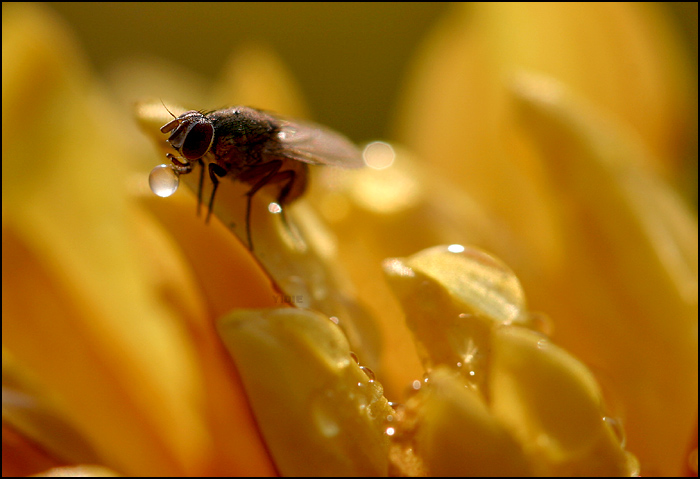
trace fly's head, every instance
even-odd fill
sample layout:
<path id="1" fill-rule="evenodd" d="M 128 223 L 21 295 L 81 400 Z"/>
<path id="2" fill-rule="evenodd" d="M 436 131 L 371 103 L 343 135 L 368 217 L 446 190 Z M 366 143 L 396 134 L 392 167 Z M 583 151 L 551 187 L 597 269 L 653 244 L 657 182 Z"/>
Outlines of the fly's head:
<path id="1" fill-rule="evenodd" d="M 214 127 L 211 121 L 201 112 L 192 110 L 186 112 L 167 123 L 159 130 L 163 133 L 171 133 L 167 141 L 172 147 L 179 151 L 183 158 L 191 162 L 197 160 L 205 155 L 210 149 L 214 140 Z"/>

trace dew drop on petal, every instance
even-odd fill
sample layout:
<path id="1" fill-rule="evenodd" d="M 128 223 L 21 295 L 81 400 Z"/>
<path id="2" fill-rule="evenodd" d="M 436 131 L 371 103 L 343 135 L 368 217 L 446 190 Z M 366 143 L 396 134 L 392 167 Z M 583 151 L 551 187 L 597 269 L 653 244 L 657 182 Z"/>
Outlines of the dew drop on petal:
<path id="1" fill-rule="evenodd" d="M 549 316 L 543 313 L 537 312 L 529 313 L 529 321 L 533 329 L 545 335 L 551 337 L 553 332 L 554 328 L 553 322 Z"/>
<path id="2" fill-rule="evenodd" d="M 452 244 L 447 247 L 447 250 L 452 253 L 461 253 L 465 251 L 465 250 L 464 246 L 457 244 Z"/>
<path id="3" fill-rule="evenodd" d="M 149 176 L 149 185 L 154 194 L 161 197 L 169 197 L 178 189 L 179 183 L 179 176 L 168 164 L 162 164 L 155 167 L 151 172 Z"/>
<path id="4" fill-rule="evenodd" d="M 360 369 L 364 371 L 364 372 L 368 377 L 370 382 L 376 381 L 375 380 L 376 378 L 372 370 L 366 367 L 362 366 L 360 366 Z"/>
<path id="5" fill-rule="evenodd" d="M 611 427 L 616 437 L 620 444 L 620 447 L 625 448 L 626 444 L 626 437 L 625 432 L 622 426 L 621 421 L 613 417 L 608 416 L 604 416 L 603 421 Z"/>

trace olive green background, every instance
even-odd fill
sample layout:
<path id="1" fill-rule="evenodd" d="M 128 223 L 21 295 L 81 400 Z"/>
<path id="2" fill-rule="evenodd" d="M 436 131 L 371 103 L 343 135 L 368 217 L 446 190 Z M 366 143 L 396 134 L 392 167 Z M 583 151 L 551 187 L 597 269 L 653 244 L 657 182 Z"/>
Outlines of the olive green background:
<path id="1" fill-rule="evenodd" d="M 387 136 L 402 81 L 414 52 L 431 27 L 448 8 L 446 3 L 415 3 L 399 4 L 377 3 L 201 3 L 63 3 L 47 4 L 70 25 L 98 72 L 107 70 L 112 63 L 127 58 L 158 56 L 181 65 L 213 81 L 217 79 L 225 62 L 237 46 L 258 42 L 271 46 L 298 82 L 314 119 L 344 132 L 358 142 Z"/>

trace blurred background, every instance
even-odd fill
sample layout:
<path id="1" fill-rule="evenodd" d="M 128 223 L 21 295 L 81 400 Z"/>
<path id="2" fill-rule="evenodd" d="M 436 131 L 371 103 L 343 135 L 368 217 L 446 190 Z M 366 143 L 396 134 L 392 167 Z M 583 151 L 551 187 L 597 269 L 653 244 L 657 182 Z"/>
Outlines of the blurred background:
<path id="1" fill-rule="evenodd" d="M 227 59 L 238 47 L 260 42 L 269 47 L 280 57 L 299 85 L 314 119 L 344 132 L 357 141 L 386 136 L 402 80 L 413 54 L 431 27 L 449 7 L 443 2 L 407 3 L 213 3 L 52 3 L 48 6 L 56 11 L 70 24 L 98 72 L 107 73 L 113 64 L 126 59 L 159 57 L 182 66 L 213 82 L 217 80 Z"/>

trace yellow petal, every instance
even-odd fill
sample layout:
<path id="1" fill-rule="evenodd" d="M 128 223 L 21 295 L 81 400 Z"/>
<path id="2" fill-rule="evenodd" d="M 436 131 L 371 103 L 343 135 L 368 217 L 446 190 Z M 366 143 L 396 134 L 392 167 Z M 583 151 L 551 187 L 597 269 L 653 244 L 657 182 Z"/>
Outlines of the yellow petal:
<path id="1" fill-rule="evenodd" d="M 174 259 L 173 246 L 138 209 L 127 193 L 132 165 L 123 122 L 99 94 L 67 32 L 38 6 L 14 5 L 3 9 L 3 345 L 51 398 L 51 413 L 74 428 L 83 440 L 91 445 L 103 464 L 127 474 L 188 474 L 216 470 L 211 463 L 223 447 L 229 447 L 223 463 L 229 472 L 273 473 L 240 390 L 228 386 L 213 391 L 236 395 L 240 409 L 216 423 L 229 426 L 228 437 L 237 437 L 234 446 L 206 429 L 209 422 L 203 396 L 211 379 L 192 339 L 188 322 L 201 323 L 205 309 L 181 262 Z M 36 438 L 43 444 L 51 444 L 51 429 L 45 427 Z"/>
<path id="2" fill-rule="evenodd" d="M 64 400 L 63 412 L 94 444 L 106 461 L 124 470 L 162 472 L 186 469 L 195 456 L 202 427 L 194 412 L 192 389 L 197 382 L 193 372 L 192 353 L 182 329 L 171 322 L 148 287 L 143 270 L 138 267 L 140 254 L 129 236 L 129 214 L 123 193 L 125 168 L 114 167 L 125 161 L 112 146 L 119 132 L 108 120 L 111 111 L 88 80 L 86 69 L 66 32 L 36 6 L 16 6 L 3 16 L 3 279 L 3 314 L 3 345 Z"/>
<path id="3" fill-rule="evenodd" d="M 678 474 L 685 463 L 685 450 L 693 429 L 692 419 L 697 413 L 697 220 L 668 185 L 646 166 L 652 161 L 637 137 L 570 94 L 558 84 L 531 77 L 521 83 L 516 92 L 522 123 L 541 149 L 543 161 L 547 163 L 557 195 L 565 255 L 560 272 L 528 289 L 531 301 L 555 318 L 557 341 L 594 367 L 614 398 L 620 401 L 618 415 L 622 416 L 628 433 L 629 449 L 640 457 L 643 473 Z"/>
<path id="4" fill-rule="evenodd" d="M 385 434 L 385 420 L 392 410 L 383 396 L 381 385 L 369 377 L 351 357 L 347 340 L 339 328 L 328 318 L 312 311 L 294 308 L 239 310 L 220 320 L 219 331 L 242 377 L 259 425 L 278 468 L 283 475 L 311 475 L 342 476 L 385 475 L 387 471 L 387 438 Z"/>
<path id="5" fill-rule="evenodd" d="M 2 430 L 2 473 L 3 477 L 8 477 L 12 476 L 16 477 L 27 476 L 62 464 L 57 459 L 48 454 L 34 442 L 29 441 L 26 437 L 7 425 L 3 421 Z"/>
<path id="6" fill-rule="evenodd" d="M 492 413 L 504 422 L 524 446 L 526 452 L 537 460 L 540 474 L 567 476 L 628 476 L 638 472 L 636 459 L 623 449 L 621 432 L 611 425 L 612 418 L 604 419 L 603 399 L 594 378 L 582 363 L 541 335 L 521 327 L 502 327 L 495 330 L 489 384 Z"/>
<path id="7" fill-rule="evenodd" d="M 407 419 L 398 426 L 392 438 L 397 446 L 411 449 L 419 458 L 426 475 L 438 477 L 463 476 L 529 476 L 534 473 L 520 445 L 503 425 L 492 415 L 480 396 L 469 387 L 465 380 L 446 367 L 442 366 L 432 371 L 418 393 L 406 402 L 404 415 Z"/>
<path id="8" fill-rule="evenodd" d="M 693 94 L 693 69 L 666 8 L 659 5 L 627 4 L 545 4 L 481 3 L 454 7 L 425 44 L 406 96 L 406 110 L 401 113 L 405 128 L 401 138 L 418 147 L 417 152 L 430 160 L 466 172 L 488 172 L 489 165 L 480 169 L 477 161 L 489 161 L 490 155 L 479 157 L 485 146 L 499 147 L 493 132 L 507 121 L 502 101 L 509 76 L 520 71 L 534 71 L 557 79 L 618 120 L 629 125 L 644 138 L 659 164 L 673 165 L 683 152 L 683 142 L 678 137 L 692 141 L 697 93 Z M 444 139 L 449 142 L 438 146 L 430 152 L 430 142 L 440 143 Z M 447 152 L 458 157 L 441 156 L 440 152 Z"/>
<path id="9" fill-rule="evenodd" d="M 100 458 L 85 437 L 68 421 L 57 414 L 60 405 L 52 391 L 47 388 L 25 368 L 15 360 L 7 350 L 3 349 L 2 363 L 3 399 L 3 424 L 21 432 L 25 439 L 20 438 L 17 432 L 9 432 L 8 436 L 11 440 L 8 446 L 11 450 L 18 446 L 18 456 L 23 457 L 24 443 L 29 446 L 29 440 L 42 447 L 55 462 L 59 460 L 71 463 L 98 463 Z M 32 466 L 31 460 L 23 467 Z M 31 451 L 31 447 L 27 447 L 25 452 Z M 28 475 L 27 473 L 8 475 Z M 40 467 L 41 471 L 47 467 Z M 34 455 L 29 454 L 29 459 Z"/>
<path id="10" fill-rule="evenodd" d="M 490 431 L 495 441 L 502 441 L 506 450 L 515 450 L 515 469 L 548 475 L 633 474 L 636 470 L 635 458 L 625 451 L 612 426 L 605 421 L 602 396 L 592 375 L 585 366 L 563 350 L 555 346 L 540 333 L 530 329 L 535 323 L 525 307 L 524 295 L 515 275 L 499 261 L 478 250 L 453 245 L 428 249 L 403 260 L 389 260 L 384 264 L 387 277 L 401 302 L 428 369 L 439 367 L 450 369 L 461 378 L 456 386 L 439 386 L 431 394 L 446 395 L 422 410 L 425 384 L 430 392 L 435 371 L 429 372 L 425 382 L 415 381 L 412 388 L 420 390 L 406 416 L 409 422 L 414 420 L 429 430 L 433 427 L 452 436 L 440 440 L 456 442 L 461 428 L 455 426 L 449 433 L 442 417 L 452 413 L 466 422 L 470 419 Z M 452 390 L 469 388 L 469 399 L 464 392 L 461 406 L 451 399 Z M 423 441 L 423 447 L 430 451 L 438 447 L 429 443 L 440 435 L 436 432 Z M 448 463 L 465 471 L 468 463 Z M 488 471 L 490 465 L 477 463 L 476 467 Z M 499 469 L 492 469 L 491 475 L 499 473 Z M 422 454 L 417 442 L 416 454 Z M 438 375 L 438 384 L 445 379 Z M 429 469 L 437 466 L 425 464 Z M 419 441 L 418 431 L 414 440 Z"/>
<path id="11" fill-rule="evenodd" d="M 457 245 L 432 247 L 406 259 L 391 259 L 384 262 L 384 270 L 388 280 L 404 309 L 407 324 L 411 330 L 426 368 L 430 369 L 440 364 L 462 368 L 463 373 L 481 382 L 485 371 L 484 352 L 489 349 L 491 330 L 494 324 L 526 324 L 529 320 L 525 306 L 525 299 L 520 284 L 512 271 L 498 260 L 478 249 Z"/>
<path id="12" fill-rule="evenodd" d="M 458 189 L 451 180 L 440 175 L 398 145 L 390 144 L 395 156 L 392 166 L 380 169 L 369 167 L 355 171 L 341 171 L 330 168 L 322 170 L 312 181 L 309 201 L 328 223 L 338 241 L 338 259 L 345 266 L 356 285 L 357 296 L 367 303 L 378 319 L 385 351 L 380 372 L 389 396 L 397 398 L 402 395 L 406 384 L 424 374 L 412 342 L 410 331 L 406 328 L 400 308 L 393 297 L 378 265 L 387 257 L 408 254 L 438 244 L 447 244 L 468 241 L 475 244 L 497 246 L 501 250 L 512 252 L 511 258 L 525 258 L 521 242 L 515 241 L 511 231 L 500 221 L 477 204 L 471 196 Z"/>

